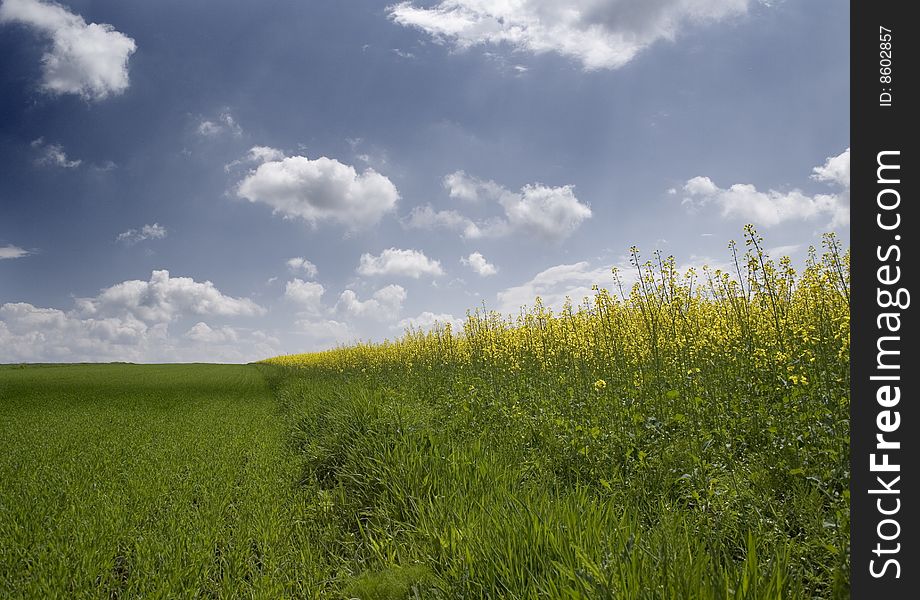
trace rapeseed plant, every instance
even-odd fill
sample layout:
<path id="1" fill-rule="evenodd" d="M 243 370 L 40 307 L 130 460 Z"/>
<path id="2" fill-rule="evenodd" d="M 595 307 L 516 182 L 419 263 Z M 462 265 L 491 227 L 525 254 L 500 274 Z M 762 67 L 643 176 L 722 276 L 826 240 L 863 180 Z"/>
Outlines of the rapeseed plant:
<path id="1" fill-rule="evenodd" d="M 446 324 L 378 344 L 362 343 L 317 353 L 275 357 L 264 362 L 279 367 L 279 388 L 296 411 L 326 415 L 302 432 L 308 454 L 335 459 L 336 474 L 317 483 L 340 494 L 339 515 L 354 577 L 401 568 L 424 568 L 431 597 L 536 597 L 715 598 L 842 597 L 848 594 L 849 364 L 849 255 L 832 234 L 825 236 L 823 255 L 810 248 L 803 271 L 797 272 L 788 258 L 772 260 L 754 228 L 746 227 L 743 250 L 731 242 L 732 272 L 706 268 L 679 273 L 674 258 L 657 253 L 645 261 L 636 247 L 628 254 L 637 279 L 627 292 L 621 272 L 613 270 L 613 292 L 596 285 L 593 297 L 554 312 L 539 300 L 513 317 L 482 308 L 469 312 L 461 331 Z"/>

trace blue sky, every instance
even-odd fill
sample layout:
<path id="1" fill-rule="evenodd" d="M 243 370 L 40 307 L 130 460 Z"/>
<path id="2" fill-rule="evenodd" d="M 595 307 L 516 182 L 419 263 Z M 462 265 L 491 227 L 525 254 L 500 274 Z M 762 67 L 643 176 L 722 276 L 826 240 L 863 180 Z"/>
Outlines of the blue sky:
<path id="1" fill-rule="evenodd" d="M 834 0 L 629 0 L 415 1 L 392 4 L 354 1 L 185 2 L 1 0 L 0 22 L 0 362 L 111 360 L 144 361 L 241 361 L 399 335 L 407 325 L 459 319 L 477 305 L 512 313 L 539 294 L 552 305 L 587 294 L 592 284 L 611 285 L 610 266 L 622 265 L 629 246 L 676 255 L 680 265 L 726 264 L 728 239 L 739 239 L 743 224 L 753 222 L 776 253 L 789 253 L 798 263 L 826 230 L 849 242 L 849 6 Z"/>

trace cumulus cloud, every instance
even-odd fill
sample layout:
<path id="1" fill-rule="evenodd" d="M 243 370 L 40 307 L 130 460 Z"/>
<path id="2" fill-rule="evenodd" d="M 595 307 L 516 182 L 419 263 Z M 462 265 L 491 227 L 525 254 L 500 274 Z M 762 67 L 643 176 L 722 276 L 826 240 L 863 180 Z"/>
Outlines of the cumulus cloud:
<path id="1" fill-rule="evenodd" d="M 378 257 L 365 252 L 361 257 L 357 272 L 362 275 L 371 276 L 403 276 L 417 279 L 422 276 L 439 276 L 445 274 L 439 261 L 428 258 L 423 252 L 417 250 L 389 248 L 384 250 Z"/>
<path id="2" fill-rule="evenodd" d="M 113 95 L 122 94 L 129 86 L 128 61 L 136 49 L 135 41 L 108 24 L 87 23 L 83 18 L 57 3 L 37 0 L 4 0 L 0 7 L 0 23 L 19 23 L 27 26 L 51 41 L 51 47 L 42 56 L 42 89 L 53 94 L 75 94 L 87 100 L 99 101 Z"/>
<path id="3" fill-rule="evenodd" d="M 558 310 L 568 296 L 576 304 L 586 297 L 593 297 L 592 285 L 596 284 L 607 287 L 613 282 L 610 267 L 593 268 L 586 260 L 578 263 L 553 266 L 535 275 L 531 280 L 517 286 L 510 287 L 497 294 L 498 310 L 504 313 L 515 315 L 525 306 L 532 306 L 538 296 L 544 305 Z"/>
<path id="4" fill-rule="evenodd" d="M 428 230 L 437 229 L 443 229 L 459 231 L 464 238 L 477 238 L 482 236 L 483 227 L 477 224 L 471 219 L 454 210 L 447 210 L 437 211 L 430 204 L 418 206 L 413 209 L 403 223 L 407 228 Z"/>
<path id="5" fill-rule="evenodd" d="M 239 334 L 233 327 L 223 327 L 213 328 L 203 322 L 198 322 L 185 333 L 184 337 L 195 342 L 209 344 L 220 344 L 239 341 Z"/>
<path id="6" fill-rule="evenodd" d="M 131 317 L 82 318 L 73 312 L 37 307 L 27 303 L 8 303 L 0 305 L 0 362 L 71 362 L 94 361 L 171 362 L 179 361 L 228 362 L 247 362 L 279 354 L 281 350 L 280 342 L 274 337 L 258 330 L 245 332 L 229 327 L 212 328 L 203 323 L 194 326 L 182 336 L 170 336 L 167 323 L 149 324 Z"/>
<path id="7" fill-rule="evenodd" d="M 551 52 L 579 61 L 584 70 L 614 69 L 625 65 L 641 51 L 659 40 L 674 40 L 679 32 L 689 26 L 718 22 L 746 12 L 751 0 L 579 0 L 560 2 L 553 0 L 521 0 L 513 2 L 491 2 L 487 0 L 441 0 L 430 6 L 421 7 L 410 1 L 400 2 L 388 8 L 390 18 L 398 24 L 420 30 L 442 43 L 461 49 L 488 45 L 509 47 L 517 51 L 539 54 Z"/>
<path id="8" fill-rule="evenodd" d="M 157 223 L 153 224 L 147 224 L 138 229 L 133 228 L 121 233 L 116 236 L 116 241 L 128 245 L 132 245 L 142 241 L 164 239 L 167 235 L 167 229 Z"/>
<path id="9" fill-rule="evenodd" d="M 358 174 L 354 167 L 323 156 L 314 160 L 300 155 L 276 160 L 266 160 L 244 178 L 237 187 L 237 195 L 254 203 L 259 202 L 269 205 L 274 211 L 288 218 L 301 218 L 313 225 L 326 220 L 342 223 L 350 230 L 364 229 L 377 223 L 387 213 L 395 209 L 399 194 L 394 184 L 386 177 L 369 168 Z"/>
<path id="10" fill-rule="evenodd" d="M 484 277 L 494 275 L 498 272 L 498 269 L 492 264 L 487 261 L 481 253 L 477 252 L 473 252 L 467 257 L 461 258 L 461 263 L 469 267 L 479 275 Z"/>
<path id="11" fill-rule="evenodd" d="M 464 322 L 463 319 L 459 319 L 448 313 L 434 313 L 429 311 L 425 311 L 414 317 L 410 317 L 401 320 L 395 325 L 395 329 L 404 331 L 408 329 L 429 331 L 438 326 L 442 326 L 450 324 L 454 332 L 462 331 Z"/>
<path id="12" fill-rule="evenodd" d="M 813 167 L 812 179 L 837 185 L 848 190 L 850 186 L 850 148 L 847 149 L 839 155 L 828 157 L 824 165 Z"/>
<path id="13" fill-rule="evenodd" d="M 298 272 L 303 272 L 307 277 L 314 278 L 318 275 L 318 269 L 315 264 L 303 257 L 294 257 L 285 262 L 286 264 L 291 271 Z"/>
<path id="14" fill-rule="evenodd" d="M 298 306 L 300 310 L 306 313 L 317 314 L 321 311 L 322 307 L 321 302 L 325 289 L 322 284 L 315 282 L 304 281 L 298 278 L 294 279 L 286 283 L 285 288 L 284 297 Z"/>
<path id="15" fill-rule="evenodd" d="M 45 166 L 53 166 L 70 169 L 78 167 L 82 164 L 82 160 L 77 159 L 73 160 L 69 158 L 60 144 L 46 144 L 43 137 L 41 137 L 31 142 L 31 147 L 37 149 L 40 153 L 39 157 L 35 160 L 35 164 Z"/>
<path id="16" fill-rule="evenodd" d="M 267 146 L 253 146 L 243 158 L 231 161 L 224 166 L 224 170 L 229 173 L 235 168 L 245 164 L 260 164 L 271 161 L 279 161 L 285 157 L 284 152 L 278 149 Z"/>
<path id="17" fill-rule="evenodd" d="M 580 226 L 582 222 L 592 216 L 592 211 L 587 205 L 580 203 L 574 194 L 572 186 L 549 187 L 538 185 L 525 185 L 520 194 L 504 195 L 501 201 L 512 229 L 534 235 L 552 241 L 557 241 L 569 236 Z"/>
<path id="18" fill-rule="evenodd" d="M 10 244 L 0 246 L 0 260 L 21 258 L 32 254 L 29 251 L 17 246 Z"/>
<path id="19" fill-rule="evenodd" d="M 727 188 L 718 187 L 709 177 L 697 176 L 687 181 L 683 188 L 685 195 L 682 202 L 687 207 L 694 210 L 713 205 L 719 209 L 722 216 L 726 218 L 734 217 L 767 227 L 775 226 L 788 221 L 798 221 L 813 220 L 820 217 L 831 218 L 827 226 L 833 228 L 846 226 L 849 222 L 849 148 L 839 155 L 828 158 L 825 164 L 813 169 L 812 178 L 842 188 L 841 193 L 809 195 L 797 189 L 785 192 L 773 190 L 761 191 L 751 184 L 734 184 Z"/>
<path id="20" fill-rule="evenodd" d="M 593 216 L 590 207 L 578 200 L 571 185 L 552 187 L 537 183 L 523 186 L 519 192 L 513 192 L 492 181 L 482 180 L 468 175 L 463 171 L 457 171 L 445 177 L 443 183 L 450 197 L 472 203 L 484 201 L 494 201 L 503 209 L 503 216 L 476 221 L 453 210 L 437 211 L 429 205 L 415 207 L 404 221 L 405 227 L 421 229 L 445 229 L 457 231 L 465 238 L 502 237 L 516 232 L 553 242 L 558 242 L 575 232 L 583 222 Z"/>
<path id="21" fill-rule="evenodd" d="M 355 333 L 347 323 L 332 319 L 300 319 L 294 322 L 294 333 L 298 333 L 308 339 L 311 345 L 305 351 L 324 349 L 333 344 L 342 344 L 356 338 Z"/>
<path id="22" fill-rule="evenodd" d="M 197 133 L 204 137 L 215 137 L 225 133 L 238 137 L 242 135 L 243 131 L 241 127 L 232 114 L 230 110 L 226 109 L 217 114 L 219 115 L 213 119 L 204 119 L 200 121 L 196 129 Z M 264 147 L 257 147 L 250 150 L 250 153 L 259 148 Z"/>
<path id="23" fill-rule="evenodd" d="M 391 284 L 375 291 L 370 299 L 361 301 L 353 290 L 344 290 L 340 296 L 336 309 L 355 317 L 370 317 L 381 321 L 392 320 L 402 309 L 403 304 L 408 295 L 403 287 Z"/>
<path id="24" fill-rule="evenodd" d="M 530 280 L 519 285 L 510 287 L 497 294 L 498 310 L 506 314 L 518 315 L 522 307 L 534 305 L 535 299 L 539 297 L 543 305 L 557 311 L 561 309 L 567 298 L 577 305 L 586 298 L 593 299 L 596 293 L 593 286 L 606 289 L 616 293 L 620 291 L 611 270 L 617 267 L 620 284 L 627 295 L 638 278 L 637 272 L 630 264 L 628 259 L 624 257 L 618 263 L 594 266 L 587 261 L 553 266 L 538 273 Z M 707 257 L 692 255 L 688 261 L 677 265 L 676 269 L 679 274 L 686 274 L 691 268 L 699 275 L 706 268 L 711 270 L 718 269 L 728 272 L 730 268 L 727 263 Z"/>
<path id="25" fill-rule="evenodd" d="M 277 161 L 284 158 L 284 153 L 278 149 L 266 146 L 253 146 L 248 152 L 247 156 L 250 161 L 260 163 L 271 161 Z"/>
<path id="26" fill-rule="evenodd" d="M 498 200 L 506 191 L 502 186 L 490 180 L 484 180 L 468 175 L 461 169 L 445 176 L 441 182 L 451 198 L 474 203 L 484 199 L 493 199 Z"/>
<path id="27" fill-rule="evenodd" d="M 261 315 L 266 311 L 250 299 L 232 297 L 224 294 L 209 281 L 199 282 L 187 277 L 171 277 L 167 270 L 155 270 L 148 281 L 136 280 L 125 281 L 104 289 L 95 297 L 77 299 L 77 313 L 82 316 L 96 318 L 110 316 L 135 319 L 146 322 L 168 322 L 182 315 L 215 316 L 232 317 Z"/>
<path id="28" fill-rule="evenodd" d="M 143 356 L 149 344 L 165 337 L 166 331 L 165 326 L 152 326 L 129 315 L 124 317 L 81 318 L 72 311 L 66 312 L 57 309 L 36 307 L 28 303 L 18 302 L 0 305 L 0 362 L 34 361 L 123 360 L 135 360 Z"/>
<path id="29" fill-rule="evenodd" d="M 75 299 L 73 309 L 45 308 L 22 302 L 0 304 L 0 362 L 87 361 L 184 361 L 195 360 L 243 362 L 277 354 L 281 348 L 277 339 L 260 331 L 245 331 L 230 327 L 213 327 L 203 322 L 197 323 L 180 336 L 169 336 L 170 323 L 189 316 L 249 316 L 265 312 L 249 300 L 233 298 L 223 294 L 209 282 L 200 283 L 188 278 L 171 278 L 166 271 L 154 271 L 150 281 L 128 281 L 103 289 L 96 297 Z"/>

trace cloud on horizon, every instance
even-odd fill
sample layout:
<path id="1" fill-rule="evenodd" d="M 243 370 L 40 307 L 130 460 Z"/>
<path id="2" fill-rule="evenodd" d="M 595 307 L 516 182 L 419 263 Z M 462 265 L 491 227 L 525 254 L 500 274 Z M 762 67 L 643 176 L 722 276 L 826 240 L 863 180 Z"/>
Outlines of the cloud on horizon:
<path id="1" fill-rule="evenodd" d="M 831 228 L 846 227 L 849 223 L 849 147 L 843 153 L 828 158 L 824 165 L 813 167 L 812 179 L 842 188 L 841 193 L 808 195 L 797 189 L 784 192 L 774 190 L 760 191 L 752 184 L 734 184 L 727 188 L 720 188 L 708 177 L 702 176 L 692 177 L 683 187 L 684 196 L 682 203 L 691 210 L 698 210 L 710 205 L 716 206 L 723 218 L 738 218 L 766 227 L 772 227 L 788 221 L 798 221 L 813 220 L 819 217 L 831 218 L 827 226 Z"/>
<path id="2" fill-rule="evenodd" d="M 225 327 L 212 327 L 201 321 L 180 336 L 172 336 L 169 331 L 170 323 L 189 316 L 230 317 L 263 316 L 264 309 L 248 299 L 231 297 L 222 293 L 210 282 L 198 282 L 186 277 L 171 277 L 167 271 L 154 271 L 149 281 L 126 281 L 104 289 L 95 297 L 75 299 L 71 310 L 38 307 L 26 302 L 0 303 L 0 362 L 87 361 L 145 361 L 156 360 L 175 361 L 202 360 L 249 361 L 281 351 L 278 340 L 260 331 Z"/>

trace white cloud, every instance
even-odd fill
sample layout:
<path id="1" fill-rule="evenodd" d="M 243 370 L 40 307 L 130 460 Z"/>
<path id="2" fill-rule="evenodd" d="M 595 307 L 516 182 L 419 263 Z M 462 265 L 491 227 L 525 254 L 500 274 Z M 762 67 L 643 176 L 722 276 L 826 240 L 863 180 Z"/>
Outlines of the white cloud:
<path id="1" fill-rule="evenodd" d="M 32 254 L 29 251 L 14 245 L 9 244 L 4 246 L 0 246 L 0 260 L 21 258 Z"/>
<path id="2" fill-rule="evenodd" d="M 224 170 L 229 173 L 236 167 L 246 164 L 261 164 L 265 162 L 275 161 L 279 161 L 285 157 L 284 152 L 278 149 L 267 146 L 253 146 L 243 158 L 232 161 L 224 165 Z"/>
<path id="3" fill-rule="evenodd" d="M 358 317 L 370 317 L 382 321 L 392 320 L 402 309 L 403 304 L 407 296 L 406 290 L 400 286 L 391 284 L 375 291 L 370 299 L 362 301 L 353 290 L 344 290 L 340 296 L 336 309 L 342 311 L 351 316 Z"/>
<path id="4" fill-rule="evenodd" d="M 502 186 L 490 180 L 484 180 L 468 175 L 462 169 L 444 176 L 442 183 L 451 198 L 473 203 L 486 199 L 498 200 L 506 191 Z"/>
<path id="5" fill-rule="evenodd" d="M 218 114 L 213 120 L 203 119 L 196 128 L 197 133 L 204 137 L 215 137 L 227 132 L 235 137 L 240 137 L 243 131 L 229 109 L 225 109 Z M 251 153 L 255 150 L 265 148 L 263 147 L 256 147 L 249 151 Z"/>
<path id="6" fill-rule="evenodd" d="M 79 167 L 82 163 L 82 159 L 71 160 L 66 154 L 63 148 L 60 144 L 45 144 L 44 139 L 41 137 L 31 142 L 31 147 L 38 149 L 41 154 L 35 161 L 36 165 L 51 166 L 55 166 L 63 168 L 74 168 Z"/>
<path id="7" fill-rule="evenodd" d="M 801 245 L 797 244 L 791 245 L 783 245 L 770 248 L 766 251 L 769 256 L 775 259 L 779 259 L 786 256 L 790 256 L 796 254 L 801 249 Z"/>
<path id="8" fill-rule="evenodd" d="M 559 310 L 568 296 L 576 304 L 586 297 L 593 297 L 594 293 L 590 287 L 595 284 L 609 288 L 613 285 L 613 279 L 609 267 L 592 268 L 588 262 L 583 261 L 578 263 L 558 265 L 540 272 L 529 281 L 523 284 L 511 287 L 497 294 L 498 311 L 506 314 L 517 315 L 523 306 L 532 306 L 539 295 L 544 305 Z"/>
<path id="9" fill-rule="evenodd" d="M 154 271 L 149 281 L 129 280 L 102 289 L 95 297 L 76 298 L 70 310 L 40 307 L 24 302 L 0 303 L 0 362 L 52 362 L 99 361 L 172 362 L 176 361 L 245 362 L 278 354 L 281 344 L 276 338 L 261 331 L 210 325 L 201 320 L 183 333 L 171 336 L 169 329 L 173 324 L 181 324 L 190 317 L 249 317 L 264 314 L 265 310 L 250 300 L 225 295 L 210 282 L 198 282 L 188 277 L 171 277 L 167 271 Z"/>
<path id="10" fill-rule="evenodd" d="M 253 146 L 248 152 L 247 156 L 250 161 L 260 163 L 280 160 L 284 158 L 284 153 L 278 149 L 266 146 Z"/>
<path id="11" fill-rule="evenodd" d="M 410 329 L 429 331 L 438 325 L 442 325 L 450 324 L 454 332 L 462 331 L 464 320 L 447 313 L 434 313 L 429 311 L 425 311 L 416 316 L 403 319 L 398 322 L 393 328 L 404 331 Z"/>
<path id="12" fill-rule="evenodd" d="M 477 252 L 473 252 L 467 257 L 461 258 L 461 263 L 469 267 L 479 275 L 484 277 L 494 275 L 498 272 L 498 269 L 487 261 L 481 253 Z"/>
<path id="13" fill-rule="evenodd" d="M 362 275 L 369 276 L 378 275 L 411 277 L 417 279 L 423 275 L 432 276 L 439 276 L 444 274 L 439 261 L 430 259 L 422 251 L 390 248 L 385 250 L 378 256 L 366 253 L 361 256 L 357 272 Z"/>
<path id="14" fill-rule="evenodd" d="M 202 120 L 197 127 L 197 132 L 201 135 L 207 137 L 215 136 L 222 132 L 223 128 L 218 124 L 209 120 Z"/>
<path id="15" fill-rule="evenodd" d="M 133 228 L 121 233 L 116 236 L 116 241 L 128 245 L 132 245 L 146 240 L 163 239 L 168 235 L 166 228 L 156 223 L 152 224 L 147 224 L 137 230 Z"/>
<path id="16" fill-rule="evenodd" d="M 103 290 L 95 297 L 77 299 L 77 312 L 80 316 L 97 318 L 110 316 L 122 318 L 131 318 L 146 322 L 168 322 L 182 315 L 219 316 L 229 317 L 262 315 L 266 311 L 250 299 L 233 297 L 223 294 L 210 281 L 198 282 L 188 277 L 171 277 L 167 270 L 157 270 L 152 273 L 149 281 L 133 280 L 121 282 Z"/>
<path id="17" fill-rule="evenodd" d="M 195 342 L 207 344 L 220 344 L 239 341 L 239 335 L 237 331 L 231 327 L 223 327 L 213 328 L 203 322 L 198 322 L 185 333 L 184 337 Z"/>
<path id="18" fill-rule="evenodd" d="M 522 307 L 533 307 L 536 298 L 540 297 L 543 305 L 557 311 L 561 309 L 568 297 L 576 307 L 586 298 L 592 301 L 596 294 L 593 286 L 608 290 L 612 293 L 620 294 L 616 279 L 612 273 L 612 268 L 617 267 L 619 282 L 627 296 L 639 276 L 624 256 L 618 263 L 596 267 L 586 261 L 570 264 L 557 265 L 541 271 L 530 280 L 522 284 L 510 287 L 497 294 L 498 311 L 515 316 L 519 314 Z M 678 273 L 682 275 L 692 268 L 698 275 L 702 273 L 704 266 L 714 269 L 728 271 L 729 267 L 727 263 L 702 256 L 693 255 L 686 263 L 679 264 L 675 267 Z"/>
<path id="19" fill-rule="evenodd" d="M 108 24 L 86 23 L 83 18 L 57 3 L 34 0 L 4 0 L 0 7 L 0 23 L 20 23 L 32 28 L 51 40 L 51 48 L 42 56 L 43 89 L 52 94 L 76 94 L 87 100 L 101 100 L 111 95 L 119 95 L 129 88 L 128 61 L 136 49 L 135 41 Z"/>
<path id="20" fill-rule="evenodd" d="M 413 208 L 408 217 L 403 222 L 406 227 L 416 229 L 445 229 L 459 231 L 464 238 L 477 238 L 482 236 L 482 228 L 469 218 L 454 210 L 437 211 L 430 205 L 424 205 Z"/>
<path id="21" fill-rule="evenodd" d="M 587 205 L 580 203 L 574 194 L 572 186 L 548 187 L 537 184 L 524 186 L 519 194 L 504 195 L 501 201 L 512 229 L 525 232 L 552 241 L 558 241 L 572 234 L 584 221 L 592 216 L 592 211 Z"/>
<path id="22" fill-rule="evenodd" d="M 453 210 L 437 211 L 429 205 L 415 207 L 403 224 L 410 228 L 431 229 L 441 228 L 457 231 L 465 238 L 501 237 L 515 233 L 521 233 L 552 242 L 558 242 L 575 232 L 585 220 L 591 218 L 592 212 L 588 205 L 580 202 L 575 195 L 573 186 L 550 187 L 537 183 L 523 186 L 519 192 L 512 192 L 493 181 L 482 180 L 468 175 L 463 171 L 457 171 L 446 176 L 442 182 L 451 197 L 472 203 L 488 200 L 498 203 L 503 209 L 504 217 L 495 217 L 477 222 Z"/>
<path id="23" fill-rule="evenodd" d="M 813 180 L 835 184 L 844 189 L 849 190 L 850 184 L 850 147 L 837 156 L 828 157 L 824 165 L 814 167 L 812 177 Z"/>
<path id="24" fill-rule="evenodd" d="M 699 196 L 708 196 L 718 193 L 719 189 L 712 181 L 710 178 L 701 176 L 696 176 L 687 181 L 683 188 L 686 193 Z"/>
<path id="25" fill-rule="evenodd" d="M 408 59 L 412 59 L 416 58 L 415 54 L 411 52 L 402 50 L 398 48 L 393 48 L 392 51 L 393 53 L 401 58 Z"/>
<path id="26" fill-rule="evenodd" d="M 727 188 L 719 188 L 710 178 L 698 176 L 689 180 L 683 189 L 686 194 L 682 202 L 687 207 L 695 210 L 711 205 L 718 207 L 723 218 L 735 217 L 766 227 L 774 226 L 790 220 L 795 221 L 812 220 L 822 216 L 830 218 L 829 227 L 833 228 L 847 225 L 849 221 L 849 191 L 838 194 L 818 194 L 810 196 L 797 189 L 786 192 L 772 190 L 760 191 L 752 184 L 735 184 Z"/>
<path id="27" fill-rule="evenodd" d="M 291 271 L 297 272 L 301 271 L 311 278 L 315 278 L 318 273 L 318 269 L 315 264 L 303 257 L 294 257 L 285 262 L 286 264 Z"/>
<path id="28" fill-rule="evenodd" d="M 387 213 L 393 211 L 399 198 L 398 190 L 388 178 L 369 168 L 359 175 L 352 166 L 324 156 L 314 160 L 301 156 L 266 161 L 249 173 L 238 185 L 237 195 L 250 201 L 268 204 L 276 212 L 290 218 L 299 217 L 314 225 L 321 221 L 330 220 L 344 224 L 350 230 L 359 230 L 375 224 Z"/>
<path id="29" fill-rule="evenodd" d="M 132 316 L 83 319 L 73 313 L 50 308 L 39 308 L 26 302 L 0 304 L 0 362 L 20 362 L 99 360 L 136 360 L 144 356 L 145 348 L 153 341 L 165 336 L 165 325 L 152 327 Z"/>
<path id="30" fill-rule="evenodd" d="M 303 350 L 310 351 L 324 349 L 333 344 L 343 344 L 356 338 L 354 331 L 347 323 L 331 319 L 301 319 L 294 322 L 294 332 L 302 335 L 312 342 L 312 346 Z"/>
<path id="31" fill-rule="evenodd" d="M 318 314 L 322 308 L 321 302 L 325 289 L 321 283 L 304 281 L 298 278 L 286 282 L 284 296 L 288 300 L 296 304 L 304 313 Z"/>
<path id="32" fill-rule="evenodd" d="M 257 330 L 248 332 L 230 327 L 212 327 L 201 321 L 178 337 L 170 337 L 168 322 L 158 322 L 160 314 L 150 315 L 113 306 L 97 306 L 97 314 L 88 314 L 86 300 L 77 300 L 75 308 L 68 311 L 51 308 L 44 308 L 21 302 L 0 304 L 0 362 L 49 362 L 110 361 L 160 362 L 169 361 L 245 362 L 279 354 L 280 342 L 274 337 Z M 183 316 L 182 312 L 170 312 L 171 317 Z M 196 313 L 193 306 L 185 314 Z"/>
<path id="33" fill-rule="evenodd" d="M 579 61 L 585 70 L 612 69 L 625 65 L 641 51 L 657 41 L 675 39 L 681 30 L 689 26 L 717 22 L 746 12 L 750 0 L 578 0 L 560 2 L 556 0 L 518 0 L 511 2 L 498 2 L 487 0 L 441 0 L 432 6 L 419 8 L 407 0 L 388 7 L 390 18 L 396 23 L 421 30 L 440 42 L 462 49 L 486 45 L 501 45 L 520 51 L 538 54 L 553 52 Z"/>

